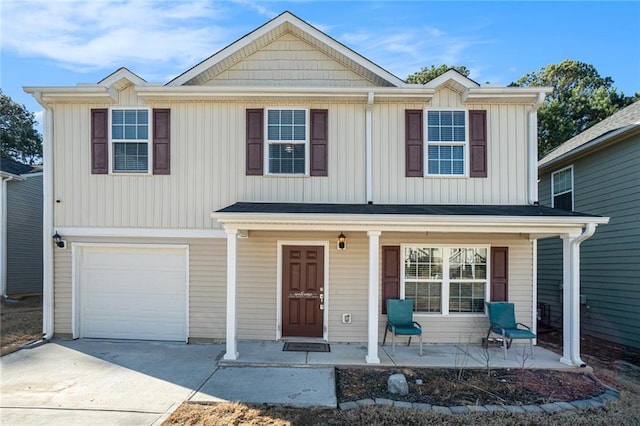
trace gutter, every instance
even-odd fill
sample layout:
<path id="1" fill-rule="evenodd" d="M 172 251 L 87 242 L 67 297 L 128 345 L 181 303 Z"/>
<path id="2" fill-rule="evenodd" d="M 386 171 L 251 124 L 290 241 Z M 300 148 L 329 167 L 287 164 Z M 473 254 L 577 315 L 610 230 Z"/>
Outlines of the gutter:
<path id="1" fill-rule="evenodd" d="M 365 163 L 365 200 L 368 204 L 373 202 L 372 187 L 372 170 L 373 166 L 372 151 L 372 114 L 374 98 L 374 92 L 368 92 L 365 121 L 365 157 L 366 155 Z"/>
<path id="2" fill-rule="evenodd" d="M 538 94 L 536 101 L 528 113 L 528 139 L 527 143 L 528 149 L 528 203 L 531 205 L 538 205 L 538 183 L 537 150 L 538 146 L 537 127 L 537 110 L 542 104 L 546 95 L 544 91 L 538 92 Z"/>
<path id="3" fill-rule="evenodd" d="M 49 340 L 53 337 L 54 331 L 53 266 L 53 246 L 51 237 L 54 233 L 53 204 L 53 110 L 43 99 L 41 92 L 33 92 L 32 94 L 36 101 L 44 108 L 45 112 L 43 126 L 44 130 L 43 141 L 43 340 Z"/>

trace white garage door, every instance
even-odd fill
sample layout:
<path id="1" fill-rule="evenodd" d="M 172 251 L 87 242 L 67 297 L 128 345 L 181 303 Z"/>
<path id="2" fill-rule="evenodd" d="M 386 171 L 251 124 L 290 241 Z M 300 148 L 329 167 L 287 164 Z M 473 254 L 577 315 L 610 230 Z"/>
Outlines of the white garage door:
<path id="1" fill-rule="evenodd" d="M 76 288 L 79 293 L 79 327 L 80 337 L 152 340 L 187 341 L 187 256 L 185 247 L 104 246 L 85 246 L 78 250 L 76 260 L 79 264 L 77 270 L 79 277 Z"/>

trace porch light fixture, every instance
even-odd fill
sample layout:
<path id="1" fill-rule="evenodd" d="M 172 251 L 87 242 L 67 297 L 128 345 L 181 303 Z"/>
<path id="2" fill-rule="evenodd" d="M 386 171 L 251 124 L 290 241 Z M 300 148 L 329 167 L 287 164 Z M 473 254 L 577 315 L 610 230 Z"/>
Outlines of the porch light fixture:
<path id="1" fill-rule="evenodd" d="M 66 241 L 62 239 L 62 237 L 58 234 L 57 230 L 56 232 L 52 237 L 57 247 L 63 249 L 66 247 Z"/>
<path id="2" fill-rule="evenodd" d="M 342 251 L 346 249 L 346 236 L 341 232 L 342 233 L 338 236 L 337 245 L 337 249 Z"/>

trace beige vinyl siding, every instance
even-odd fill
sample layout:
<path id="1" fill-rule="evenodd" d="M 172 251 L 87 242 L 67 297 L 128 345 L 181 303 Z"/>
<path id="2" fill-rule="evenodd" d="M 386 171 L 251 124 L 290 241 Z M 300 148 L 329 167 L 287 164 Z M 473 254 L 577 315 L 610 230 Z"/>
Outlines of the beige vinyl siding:
<path id="1" fill-rule="evenodd" d="M 387 234 L 383 233 L 380 240 L 381 245 L 417 244 L 424 245 L 478 245 L 507 246 L 509 250 L 508 291 L 508 301 L 515 304 L 516 320 L 532 327 L 532 299 L 533 295 L 532 278 L 533 254 L 532 243 L 527 238 L 514 236 L 492 235 L 471 235 L 467 236 L 448 234 L 421 236 L 414 234 Z M 488 321 L 486 315 L 452 314 L 446 316 L 435 314 L 415 314 L 414 319 L 422 325 L 424 331 L 423 340 L 428 343 L 457 343 L 461 344 L 478 343 L 482 337 L 486 336 Z M 386 320 L 386 315 L 379 315 L 379 337 L 382 341 Z"/>
<path id="2" fill-rule="evenodd" d="M 330 87 L 334 86 L 349 87 L 373 86 L 374 85 L 363 77 L 291 33 L 286 33 L 269 44 L 206 81 L 203 85 L 228 86 L 281 86 Z"/>
<path id="3" fill-rule="evenodd" d="M 66 238 L 69 248 L 64 250 L 54 249 L 54 278 L 55 282 L 54 293 L 54 334 L 59 335 L 72 335 L 72 243 L 133 244 L 189 244 L 189 338 L 206 339 L 224 339 L 226 330 L 226 239 L 165 239 L 137 238 L 122 239 L 104 238 Z"/>
<path id="4" fill-rule="evenodd" d="M 488 178 L 445 177 L 409 178 L 405 177 L 405 157 L 404 110 L 409 109 L 423 109 L 426 105 L 413 103 L 409 104 L 375 104 L 373 111 L 373 189 L 374 201 L 378 203 L 476 204 L 527 204 L 527 148 L 526 115 L 528 106 L 524 105 L 462 104 L 460 94 L 446 87 L 436 92 L 431 107 L 454 108 L 462 107 L 471 110 L 487 110 L 487 120 Z"/>
<path id="5" fill-rule="evenodd" d="M 107 108 L 107 104 L 56 104 L 54 118 L 54 159 L 56 166 L 54 177 L 54 198 L 61 201 L 54 203 L 55 226 L 60 227 L 130 227 L 153 228 L 208 229 L 219 227 L 209 213 L 239 201 L 342 203 L 364 203 L 364 127 L 365 105 L 357 103 L 320 103 L 296 99 L 293 103 L 269 102 L 260 104 L 241 102 L 181 102 L 150 105 L 154 107 L 171 108 L 171 175 L 91 175 L 90 108 Z M 246 108 L 262 108 L 267 106 L 282 107 L 325 108 L 329 110 L 329 164 L 328 177 L 280 177 L 246 176 L 245 115 Z M 130 92 L 127 88 L 121 97 Z"/>

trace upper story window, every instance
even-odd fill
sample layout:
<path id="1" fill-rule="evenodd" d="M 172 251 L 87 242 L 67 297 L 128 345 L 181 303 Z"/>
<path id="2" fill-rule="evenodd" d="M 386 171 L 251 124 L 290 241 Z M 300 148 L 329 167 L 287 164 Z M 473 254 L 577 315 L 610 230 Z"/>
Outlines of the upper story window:
<path id="1" fill-rule="evenodd" d="M 574 207 L 573 202 L 573 166 L 568 167 L 551 174 L 552 198 L 552 207 L 570 211 L 573 211 Z"/>
<path id="2" fill-rule="evenodd" d="M 267 109 L 267 139 L 266 162 L 268 166 L 268 174 L 308 174 L 308 142 L 309 138 L 308 125 L 308 111 L 304 109 Z"/>
<path id="3" fill-rule="evenodd" d="M 488 283 L 488 249 L 484 247 L 449 247 L 405 246 L 403 250 L 402 280 L 401 297 L 414 300 L 414 310 L 418 313 L 439 313 L 443 314 L 456 313 L 484 313 L 484 304 L 487 299 Z"/>
<path id="4" fill-rule="evenodd" d="M 112 149 L 112 173 L 148 173 L 151 142 L 150 138 L 149 109 L 131 109 L 111 109 L 110 120 L 110 138 Z"/>
<path id="5" fill-rule="evenodd" d="M 465 110 L 427 110 L 427 175 L 445 175 L 464 176 L 466 173 L 466 156 L 468 139 L 467 138 L 467 114 Z"/>

